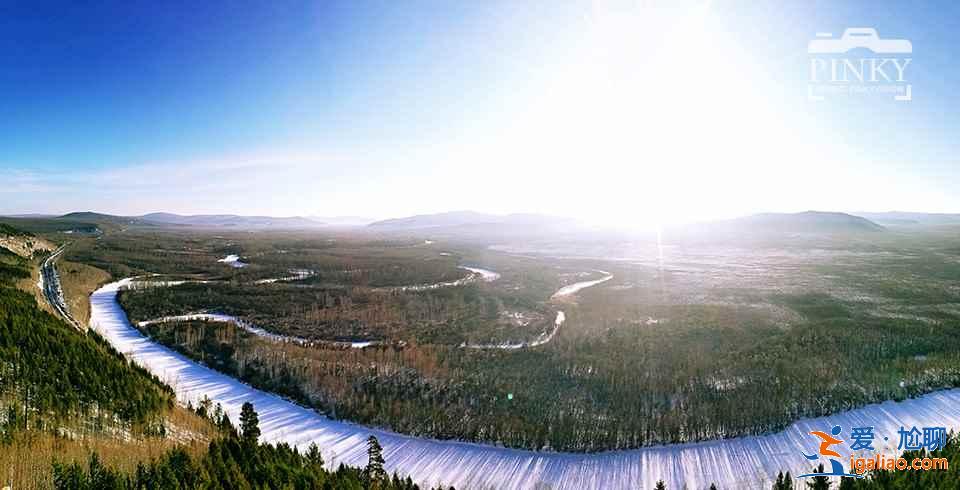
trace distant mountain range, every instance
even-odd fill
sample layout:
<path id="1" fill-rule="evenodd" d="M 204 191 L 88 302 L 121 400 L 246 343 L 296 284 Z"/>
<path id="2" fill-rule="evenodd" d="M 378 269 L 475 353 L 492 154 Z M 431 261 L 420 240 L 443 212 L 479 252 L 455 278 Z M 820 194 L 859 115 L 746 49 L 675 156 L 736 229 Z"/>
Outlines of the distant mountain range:
<path id="1" fill-rule="evenodd" d="M 331 226 L 365 226 L 378 220 L 375 219 L 359 216 L 309 216 L 306 218 Z"/>
<path id="2" fill-rule="evenodd" d="M 762 231 L 799 232 L 826 232 L 849 231 L 871 232 L 884 231 L 884 227 L 866 218 L 845 213 L 837 212 L 807 211 L 798 213 L 761 213 L 747 216 L 729 221 L 728 223 L 736 227 L 744 227 Z"/>
<path id="3" fill-rule="evenodd" d="M 118 216 L 88 211 L 82 212 L 73 212 L 51 218 L 58 221 L 66 221 L 78 223 L 99 224 L 130 225 L 131 224 L 148 224 L 140 217 L 134 217 Z"/>
<path id="4" fill-rule="evenodd" d="M 159 212 L 144 215 L 137 218 L 150 223 L 187 226 L 206 227 L 268 228 L 311 228 L 325 225 L 310 218 L 298 217 L 243 216 L 226 214 L 222 215 L 182 215 Z"/>
<path id="5" fill-rule="evenodd" d="M 551 227 L 566 227 L 577 224 L 573 219 L 545 215 L 520 213 L 503 215 L 488 214 L 471 211 L 454 211 L 434 214 L 427 214 L 379 221 L 369 224 L 368 228 L 384 231 L 393 231 L 479 227 L 483 228 L 508 227 L 532 227 L 536 228 Z"/>
<path id="6" fill-rule="evenodd" d="M 522 234 L 532 234 L 552 230 L 574 230 L 584 228 L 573 219 L 539 214 L 512 214 L 502 215 L 488 214 L 471 211 L 456 211 L 434 214 L 417 215 L 374 222 L 366 227 L 372 230 L 396 232 L 401 231 L 464 234 L 475 232 Z M 865 217 L 839 212 L 807 211 L 798 213 L 760 213 L 729 220 L 706 222 L 680 226 L 675 229 L 693 232 L 699 231 L 808 233 L 860 232 L 876 232 L 886 230 L 883 226 Z"/>
<path id="7" fill-rule="evenodd" d="M 16 218 L 54 218 L 58 216 L 54 214 L 34 213 L 27 213 L 25 214 L 17 214 L 3 215 L 3 217 Z"/>
<path id="8" fill-rule="evenodd" d="M 161 212 L 148 214 L 140 216 L 119 216 L 88 211 L 67 213 L 61 216 L 23 215 L 9 217 L 23 220 L 28 219 L 35 221 L 39 220 L 51 223 L 66 223 L 106 226 L 187 226 L 213 228 L 228 227 L 244 229 L 267 228 L 300 229 L 321 227 L 326 224 L 315 219 L 300 217 L 283 217 L 224 215 L 182 215 Z"/>
<path id="9" fill-rule="evenodd" d="M 93 226 L 183 226 L 209 228 L 261 229 L 310 229 L 322 227 L 362 227 L 371 232 L 411 232 L 453 236 L 493 236 L 502 238 L 585 231 L 589 227 L 571 218 L 539 214 L 519 213 L 500 215 L 465 210 L 430 214 L 424 214 L 376 221 L 358 216 L 320 217 L 278 217 L 223 214 L 183 215 L 159 212 L 136 216 L 119 216 L 88 211 L 70 213 L 60 216 L 26 214 L 6 217 L 11 222 L 18 221 L 36 230 L 39 222 L 74 231 L 87 231 L 83 224 L 96 231 Z M 700 223 L 671 227 L 674 231 L 695 232 L 775 232 L 798 233 L 874 232 L 886 230 L 884 226 L 935 225 L 960 224 L 960 214 L 904 212 L 865 212 L 853 214 L 837 212 L 807 211 L 798 213 L 761 213 L 728 220 Z"/>
<path id="10" fill-rule="evenodd" d="M 796 213 L 760 213 L 732 219 L 684 225 L 672 228 L 674 232 L 692 236 L 702 235 L 703 238 L 735 237 L 741 235 L 811 234 L 864 233 L 884 232 L 884 227 L 864 217 L 838 212 L 807 211 Z"/>

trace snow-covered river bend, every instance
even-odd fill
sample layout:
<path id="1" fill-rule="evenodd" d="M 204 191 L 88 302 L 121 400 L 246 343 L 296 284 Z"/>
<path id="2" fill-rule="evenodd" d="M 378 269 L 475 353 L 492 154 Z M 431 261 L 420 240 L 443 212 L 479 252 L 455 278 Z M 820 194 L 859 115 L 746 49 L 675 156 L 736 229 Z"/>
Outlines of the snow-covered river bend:
<path id="1" fill-rule="evenodd" d="M 537 337 L 531 340 L 510 342 L 477 344 L 464 344 L 460 347 L 475 349 L 491 349 L 514 350 L 524 348 L 536 347 L 550 343 L 567 319 L 564 311 L 557 310 L 552 328 L 544 331 Z M 607 281 L 613 278 L 612 274 L 602 271 L 596 271 L 601 273 L 605 276 L 595 280 L 583 281 L 564 286 L 551 296 L 550 300 L 558 300 L 571 297 L 581 290 Z M 488 271 L 484 271 L 490 274 L 495 274 L 492 280 L 498 278 L 499 274 Z M 483 269 L 466 268 L 474 272 L 483 271 Z M 485 279 L 488 274 L 484 274 Z"/>
<path id="2" fill-rule="evenodd" d="M 238 420 L 241 405 L 249 400 L 259 412 L 263 441 L 284 441 L 302 448 L 316 441 L 330 467 L 342 463 L 361 466 L 366 465 L 366 438 L 373 433 L 383 445 L 388 470 L 411 476 L 416 481 L 429 484 L 441 482 L 462 489 L 520 489 L 545 488 L 582 490 L 597 489 L 652 489 L 657 480 L 664 479 L 669 488 L 706 488 L 713 481 L 721 488 L 768 488 L 779 470 L 790 470 L 794 475 L 811 467 L 800 451 L 815 452 L 814 441 L 807 433 L 812 430 L 825 430 L 838 423 L 847 435 L 851 426 L 875 425 L 877 434 L 888 435 L 896 446 L 896 431 L 902 426 L 941 426 L 960 430 L 960 389 L 941 391 L 901 403 L 887 402 L 845 412 L 833 416 L 799 421 L 781 432 L 769 435 L 593 454 L 574 454 L 515 450 L 486 445 L 412 437 L 333 420 L 211 370 L 149 340 L 130 324 L 117 299 L 117 291 L 131 281 L 127 279 L 103 286 L 91 295 L 91 326 L 121 352 L 175 388 L 179 401 L 196 403 L 205 396 L 222 405 L 232 420 Z M 839 450 L 846 459 L 846 444 Z"/>
<path id="3" fill-rule="evenodd" d="M 597 272 L 601 273 L 604 276 L 595 280 L 577 282 L 563 287 L 553 294 L 551 298 L 555 300 L 574 295 L 581 290 L 590 287 L 603 283 L 613 278 L 613 275 L 607 272 L 598 270 Z"/>

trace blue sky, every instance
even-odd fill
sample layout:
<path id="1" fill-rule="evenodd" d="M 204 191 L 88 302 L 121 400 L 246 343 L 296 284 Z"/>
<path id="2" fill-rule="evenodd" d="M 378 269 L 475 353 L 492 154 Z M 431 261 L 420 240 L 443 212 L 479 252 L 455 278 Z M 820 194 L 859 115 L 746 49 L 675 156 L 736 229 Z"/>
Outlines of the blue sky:
<path id="1" fill-rule="evenodd" d="M 774 210 L 835 209 L 848 211 L 898 209 L 960 212 L 960 168 L 957 164 L 956 24 L 960 10 L 954 3 L 675 1 L 566 2 L 182 2 L 108 2 L 86 7 L 71 3 L 0 7 L 0 178 L 0 213 L 59 212 L 88 209 L 121 214 L 150 212 L 387 216 L 468 208 L 496 212 L 546 212 L 602 221 L 665 222 Z M 876 27 L 882 37 L 909 38 L 915 47 L 909 74 L 915 100 L 900 103 L 880 97 L 843 97 L 814 104 L 806 99 L 809 60 L 805 44 L 818 32 L 840 33 L 854 26 Z"/>

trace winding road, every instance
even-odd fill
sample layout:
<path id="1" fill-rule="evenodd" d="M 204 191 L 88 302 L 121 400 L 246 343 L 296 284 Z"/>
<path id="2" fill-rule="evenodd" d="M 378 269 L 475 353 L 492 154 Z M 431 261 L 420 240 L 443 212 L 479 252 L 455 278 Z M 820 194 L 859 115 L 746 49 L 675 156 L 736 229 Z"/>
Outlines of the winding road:
<path id="1" fill-rule="evenodd" d="M 64 244 L 52 253 L 42 262 L 40 272 L 41 273 L 39 286 L 48 302 L 54 309 L 64 320 L 75 328 L 82 332 L 86 332 L 86 327 L 76 320 L 70 313 L 65 300 L 58 274 L 55 267 L 56 261 L 62 254 L 68 244 Z"/>

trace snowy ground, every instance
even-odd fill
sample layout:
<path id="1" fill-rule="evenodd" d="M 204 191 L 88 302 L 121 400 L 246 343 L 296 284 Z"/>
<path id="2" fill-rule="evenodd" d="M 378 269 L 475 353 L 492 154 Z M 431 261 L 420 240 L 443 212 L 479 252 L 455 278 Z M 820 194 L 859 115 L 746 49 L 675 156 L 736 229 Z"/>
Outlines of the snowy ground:
<path id="1" fill-rule="evenodd" d="M 546 344 L 551 341 L 565 320 L 565 315 L 563 311 L 558 311 L 555 320 L 554 327 L 548 332 L 544 332 L 535 339 L 531 341 L 521 342 L 506 342 L 494 344 L 462 344 L 461 347 L 476 349 L 496 349 L 511 350 L 529 347 L 534 347 Z"/>
<path id="2" fill-rule="evenodd" d="M 306 279 L 316 274 L 316 271 L 305 269 L 291 269 L 288 276 L 264 279 L 254 281 L 255 284 L 270 284 L 278 282 L 294 281 Z"/>
<path id="3" fill-rule="evenodd" d="M 231 266 L 235 268 L 244 268 L 247 264 L 241 261 L 238 255 L 231 254 L 217 261 L 218 262 L 224 263 Z"/>
<path id="4" fill-rule="evenodd" d="M 478 268 L 474 267 L 460 266 L 460 268 L 467 270 L 475 274 L 479 274 L 484 282 L 491 282 L 500 278 L 500 274 L 486 269 Z"/>
<path id="5" fill-rule="evenodd" d="M 481 280 L 485 282 L 491 282 L 497 280 L 501 274 L 484 269 L 462 266 L 458 267 L 472 273 L 458 280 L 427 284 L 399 286 L 391 286 L 387 287 L 373 288 L 375 291 L 392 292 L 421 291 L 460 286 L 472 283 Z"/>
<path id="6" fill-rule="evenodd" d="M 596 271 L 604 274 L 604 277 L 596 280 L 578 282 L 563 287 L 552 295 L 551 299 L 557 299 L 574 295 L 581 290 L 607 281 L 613 278 L 613 275 L 604 271 Z"/>
<path id="7" fill-rule="evenodd" d="M 388 471 L 397 471 L 427 485 L 441 482 L 463 488 L 530 489 L 545 485 L 555 489 L 587 490 L 591 489 L 652 488 L 657 480 L 664 479 L 669 488 L 701 489 L 716 481 L 719 488 L 767 488 L 781 469 L 797 475 L 811 467 L 800 451 L 815 453 L 816 440 L 807 433 L 812 430 L 827 430 L 836 423 L 843 427 L 841 438 L 848 439 L 851 426 L 875 426 L 877 449 L 897 444 L 897 430 L 901 427 L 945 426 L 949 430 L 960 429 L 960 389 L 941 391 L 900 403 L 886 402 L 822 418 L 803 420 L 776 434 L 594 454 L 548 453 L 508 449 L 485 445 L 411 437 L 333 420 L 199 365 L 174 352 L 147 339 L 131 326 L 116 299 L 117 289 L 129 283 L 129 279 L 105 285 L 91 295 L 91 326 L 116 348 L 173 386 L 180 401 L 195 403 L 205 395 L 223 406 L 233 421 L 238 420 L 241 405 L 249 400 L 260 414 L 263 441 L 285 441 L 303 448 L 315 441 L 322 449 L 329 468 L 341 464 L 366 465 L 366 437 L 374 433 L 383 445 Z M 847 462 L 849 446 L 845 444 L 839 450 Z M 891 440 L 880 442 L 885 435 Z"/>

